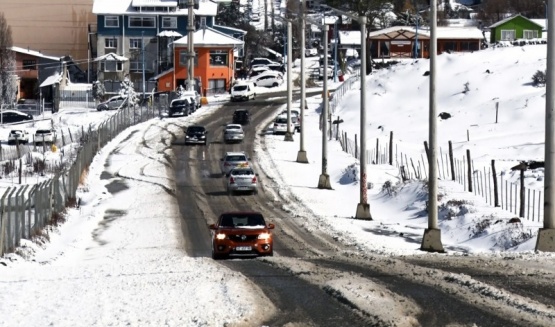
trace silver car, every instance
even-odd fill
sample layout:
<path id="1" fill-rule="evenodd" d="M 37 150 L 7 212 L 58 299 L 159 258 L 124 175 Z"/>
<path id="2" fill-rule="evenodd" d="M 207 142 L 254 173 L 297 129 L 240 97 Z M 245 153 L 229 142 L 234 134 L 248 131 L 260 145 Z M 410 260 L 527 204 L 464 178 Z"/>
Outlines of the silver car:
<path id="1" fill-rule="evenodd" d="M 235 168 L 231 170 L 227 179 L 227 192 L 231 195 L 235 192 L 251 192 L 254 194 L 258 193 L 258 181 L 257 174 L 251 168 L 247 167 L 245 168 Z"/>
<path id="2" fill-rule="evenodd" d="M 239 124 L 229 124 L 225 126 L 224 131 L 224 143 L 240 143 L 243 141 L 244 137 L 244 131 L 241 125 Z"/>

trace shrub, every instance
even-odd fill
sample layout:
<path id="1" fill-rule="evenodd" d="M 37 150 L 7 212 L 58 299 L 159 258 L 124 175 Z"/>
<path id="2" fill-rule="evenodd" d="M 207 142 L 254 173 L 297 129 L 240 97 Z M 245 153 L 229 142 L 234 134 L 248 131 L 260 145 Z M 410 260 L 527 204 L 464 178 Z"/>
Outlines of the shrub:
<path id="1" fill-rule="evenodd" d="M 546 82 L 546 73 L 545 71 L 543 72 L 539 70 L 532 76 L 533 85 L 538 87 L 545 86 Z"/>

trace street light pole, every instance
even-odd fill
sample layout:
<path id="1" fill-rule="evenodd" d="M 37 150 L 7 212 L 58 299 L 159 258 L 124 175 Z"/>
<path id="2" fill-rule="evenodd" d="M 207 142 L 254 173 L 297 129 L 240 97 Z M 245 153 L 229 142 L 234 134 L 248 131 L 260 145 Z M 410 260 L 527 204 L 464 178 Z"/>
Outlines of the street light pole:
<path id="1" fill-rule="evenodd" d="M 144 46 L 144 31 L 142 31 L 141 47 L 142 61 L 142 85 L 143 101 L 145 98 L 145 64 L 144 51 L 145 53 Z"/>
<path id="2" fill-rule="evenodd" d="M 544 206 L 544 224 L 538 233 L 536 251 L 555 252 L 555 207 L 554 203 L 555 199 L 555 144 L 554 140 L 555 134 L 555 54 L 555 24 L 551 23 L 555 17 L 554 0 L 549 0 L 547 13 L 548 17 L 547 28 L 547 66 L 546 73 L 547 77 L 546 90 L 546 108 L 545 147 L 545 155 Z"/>
<path id="3" fill-rule="evenodd" d="M 327 130 L 328 112 L 329 106 L 328 87 L 327 83 L 328 77 L 328 62 L 327 58 L 328 44 L 328 33 L 329 27 L 324 21 L 324 53 L 325 53 L 323 83 L 323 106 L 321 119 L 322 125 L 322 170 L 321 174 L 319 178 L 318 187 L 320 189 L 332 189 L 329 176 L 327 172 Z"/>
<path id="4" fill-rule="evenodd" d="M 365 220 L 372 220 L 367 197 L 367 172 L 366 141 L 366 69 L 367 65 L 366 50 L 366 30 L 367 20 L 366 16 L 359 16 L 353 15 L 326 5 L 321 5 L 341 15 L 347 16 L 359 22 L 361 31 L 361 51 L 360 55 L 361 59 L 360 76 L 360 87 L 361 91 L 360 108 L 360 134 L 361 138 L 360 153 L 360 201 L 357 206 L 355 218 Z"/>
<path id="5" fill-rule="evenodd" d="M 300 149 L 298 152 L 297 159 L 296 161 L 300 163 L 308 163 L 307 155 L 305 150 L 304 141 L 304 132 L 305 128 L 304 119 L 304 114 L 306 99 L 306 85 L 305 62 L 305 39 L 306 25 L 305 16 L 306 0 L 302 0 L 301 5 L 301 71 L 301 77 L 300 79 L 301 87 L 300 120 L 301 120 L 300 129 Z"/>
<path id="6" fill-rule="evenodd" d="M 430 23 L 430 55 L 429 110 L 429 141 L 428 160 L 429 164 L 428 193 L 428 204 L 427 208 L 428 214 L 428 228 L 425 230 L 421 245 L 421 250 L 431 252 L 444 252 L 441 240 L 441 231 L 438 227 L 438 190 L 437 186 L 438 182 L 437 157 L 437 124 L 436 93 L 437 61 L 437 0 L 431 0 Z"/>
<path id="7" fill-rule="evenodd" d="M 189 0 L 188 3 L 188 30 L 187 28 L 188 34 L 188 53 L 189 51 L 188 58 L 188 75 L 187 77 L 188 81 L 187 90 L 191 91 L 195 90 L 194 85 L 194 59 L 195 55 L 194 48 L 194 39 L 193 41 L 195 28 L 194 21 L 194 10 L 193 12 L 194 4 L 194 0 Z"/>
<path id="8" fill-rule="evenodd" d="M 292 74 L 291 72 L 292 66 L 291 62 L 292 58 L 292 24 L 290 20 L 287 20 L 287 81 L 287 131 L 284 138 L 285 141 L 294 141 L 293 136 L 293 131 L 291 131 L 291 118 L 292 96 Z"/>

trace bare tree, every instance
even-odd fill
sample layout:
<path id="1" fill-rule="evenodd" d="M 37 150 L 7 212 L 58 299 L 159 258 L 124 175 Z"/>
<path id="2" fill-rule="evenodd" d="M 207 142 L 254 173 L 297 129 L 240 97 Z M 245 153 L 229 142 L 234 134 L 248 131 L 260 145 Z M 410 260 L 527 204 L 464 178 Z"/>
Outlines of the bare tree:
<path id="1" fill-rule="evenodd" d="M 12 35 L 11 30 L 3 13 L 0 12 L 0 105 L 5 104 L 13 104 L 16 97 L 15 56 L 12 50 L 10 49 L 12 45 Z"/>

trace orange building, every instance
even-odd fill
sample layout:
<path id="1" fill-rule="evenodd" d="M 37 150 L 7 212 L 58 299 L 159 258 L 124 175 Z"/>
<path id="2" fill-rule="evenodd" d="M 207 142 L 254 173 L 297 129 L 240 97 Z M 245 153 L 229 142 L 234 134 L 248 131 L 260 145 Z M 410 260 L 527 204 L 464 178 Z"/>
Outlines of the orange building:
<path id="1" fill-rule="evenodd" d="M 193 38 L 194 48 L 196 53 L 194 71 L 195 78 L 199 78 L 201 82 L 202 93 L 205 96 L 226 92 L 229 88 L 231 83 L 234 78 L 235 66 L 235 51 L 243 47 L 243 41 L 235 38 L 211 28 L 206 27 L 205 29 L 200 29 L 194 32 Z M 180 85 L 184 86 L 188 76 L 187 68 L 188 42 L 186 36 L 177 40 L 173 43 L 174 49 L 174 67 L 171 69 L 162 73 L 155 77 L 158 81 L 158 92 L 173 91 Z"/>

